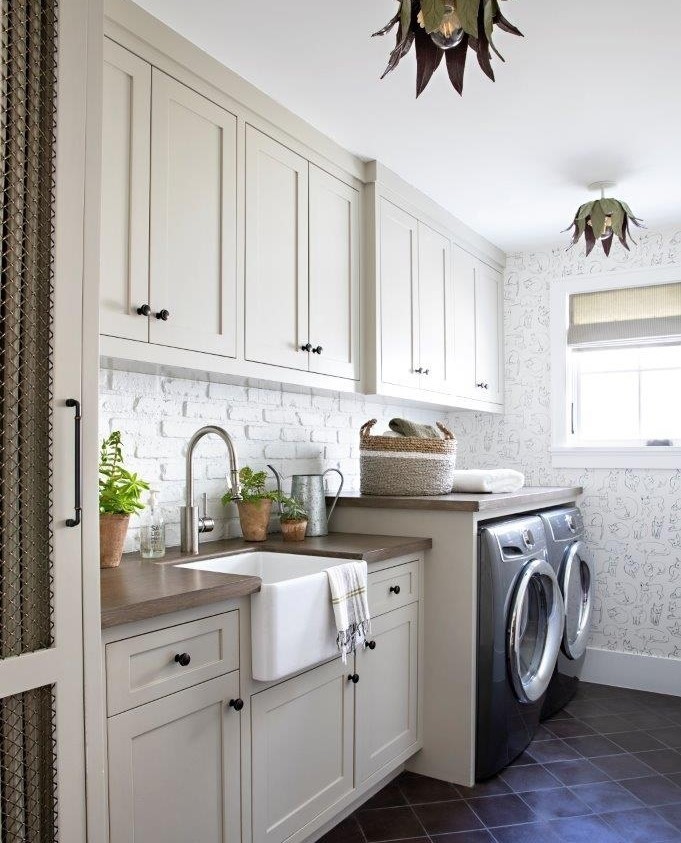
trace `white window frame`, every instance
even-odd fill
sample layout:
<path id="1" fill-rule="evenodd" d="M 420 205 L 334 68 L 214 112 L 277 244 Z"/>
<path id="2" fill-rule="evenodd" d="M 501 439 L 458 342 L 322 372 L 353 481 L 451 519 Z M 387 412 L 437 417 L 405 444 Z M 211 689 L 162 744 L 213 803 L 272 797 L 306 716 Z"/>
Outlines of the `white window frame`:
<path id="1" fill-rule="evenodd" d="M 592 446 L 574 444 L 570 439 L 571 410 L 568 392 L 568 358 L 567 333 L 569 322 L 569 298 L 571 294 L 681 282 L 681 266 L 665 267 L 641 267 L 635 269 L 553 279 L 550 283 L 551 390 L 552 440 L 551 455 L 553 467 L 568 468 L 648 468 L 671 469 L 681 468 L 681 446 L 634 446 L 617 444 Z"/>

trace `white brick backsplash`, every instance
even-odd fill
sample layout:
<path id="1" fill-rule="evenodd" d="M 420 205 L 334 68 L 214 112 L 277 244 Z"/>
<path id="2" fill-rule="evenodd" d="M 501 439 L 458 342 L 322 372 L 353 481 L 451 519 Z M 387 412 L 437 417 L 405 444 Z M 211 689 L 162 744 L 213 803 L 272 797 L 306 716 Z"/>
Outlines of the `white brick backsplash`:
<path id="1" fill-rule="evenodd" d="M 122 430 L 124 450 L 130 466 L 159 490 L 160 503 L 166 519 L 166 545 L 179 545 L 179 509 L 185 499 L 185 456 L 188 439 L 202 426 L 211 422 L 225 428 L 234 439 L 240 465 L 262 470 L 269 461 L 285 476 L 285 491 L 290 490 L 290 476 L 296 473 L 316 473 L 334 465 L 345 474 L 345 490 L 359 488 L 359 427 L 370 418 L 378 418 L 374 432 L 383 432 L 396 414 L 432 423 L 444 414 L 385 404 L 357 395 L 318 394 L 305 391 L 214 383 L 102 369 L 100 376 L 100 430 L 103 436 L 116 429 Z M 223 508 L 219 499 L 228 486 L 228 466 L 225 446 L 217 437 L 207 437 L 198 446 L 195 459 L 195 495 L 208 492 L 208 511 L 217 521 L 210 539 L 241 535 L 235 506 Z M 134 521 L 125 544 L 128 551 L 138 549 L 138 519 Z M 336 490 L 336 478 L 329 478 L 329 489 Z M 272 528 L 276 530 L 276 517 L 272 519 Z M 267 484 L 274 489 L 273 478 Z"/>

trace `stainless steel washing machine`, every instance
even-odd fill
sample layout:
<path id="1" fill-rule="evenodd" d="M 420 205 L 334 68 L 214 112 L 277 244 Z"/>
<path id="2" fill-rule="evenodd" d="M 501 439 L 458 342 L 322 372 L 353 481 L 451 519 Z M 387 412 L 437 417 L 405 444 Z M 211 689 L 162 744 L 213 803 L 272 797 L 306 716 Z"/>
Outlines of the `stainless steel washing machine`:
<path id="1" fill-rule="evenodd" d="M 548 689 L 542 712 L 542 719 L 546 719 L 567 705 L 576 692 L 585 656 L 590 632 L 595 581 L 591 559 L 584 541 L 585 533 L 582 515 L 578 507 L 563 507 L 540 513 L 546 536 L 548 559 L 558 578 L 565 609 L 565 628 L 555 671 Z"/>
<path id="2" fill-rule="evenodd" d="M 479 534 L 478 562 L 479 566 L 476 751 L 476 779 L 483 780 L 497 773 L 524 750 L 533 738 L 538 726 L 545 694 L 554 670 L 563 635 L 564 613 L 562 597 L 554 568 L 549 564 L 543 525 L 539 517 L 519 518 L 481 527 Z"/>

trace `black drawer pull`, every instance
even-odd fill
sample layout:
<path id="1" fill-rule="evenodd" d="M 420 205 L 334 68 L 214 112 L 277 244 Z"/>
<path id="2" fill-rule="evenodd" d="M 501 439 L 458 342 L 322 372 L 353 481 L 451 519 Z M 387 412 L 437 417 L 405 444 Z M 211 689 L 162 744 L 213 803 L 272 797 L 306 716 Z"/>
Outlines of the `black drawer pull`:
<path id="1" fill-rule="evenodd" d="M 400 585 L 390 586 L 389 591 L 390 593 L 394 593 L 395 595 L 399 595 L 401 590 Z"/>
<path id="2" fill-rule="evenodd" d="M 350 680 L 353 684 L 357 684 L 359 681 L 359 676 L 356 672 L 355 674 L 349 674 L 347 678 L 349 682 Z"/>
<path id="3" fill-rule="evenodd" d="M 82 420 L 81 409 L 81 403 L 76 399 L 70 398 L 65 401 L 65 406 L 74 408 L 75 412 L 74 423 L 74 518 L 68 518 L 65 523 L 67 527 L 76 527 L 81 524 L 82 504 L 81 481 L 81 424 Z"/>
<path id="4" fill-rule="evenodd" d="M 373 639 L 372 641 L 365 642 L 365 646 L 370 650 L 374 651 L 376 647 L 376 643 Z"/>
<path id="5" fill-rule="evenodd" d="M 191 656 L 187 653 L 183 653 L 179 654 L 175 654 L 174 661 L 180 665 L 180 666 L 185 667 L 189 665 L 191 661 Z"/>
<path id="6" fill-rule="evenodd" d="M 306 344 L 302 345 L 301 344 L 300 350 L 306 352 L 310 352 L 312 351 L 312 347 L 311 343 L 307 342 Z"/>
<path id="7" fill-rule="evenodd" d="M 236 711 L 241 711 L 244 706 L 244 701 L 240 698 L 238 698 L 229 700 L 229 706 L 233 708 Z"/>
<path id="8" fill-rule="evenodd" d="M 149 304 L 144 304 L 137 308 L 137 314 L 143 316 L 148 317 L 151 313 L 151 308 Z"/>
<path id="9" fill-rule="evenodd" d="M 167 309 L 163 309 L 161 310 L 155 314 L 157 320 L 167 321 L 170 317 L 170 313 Z"/>

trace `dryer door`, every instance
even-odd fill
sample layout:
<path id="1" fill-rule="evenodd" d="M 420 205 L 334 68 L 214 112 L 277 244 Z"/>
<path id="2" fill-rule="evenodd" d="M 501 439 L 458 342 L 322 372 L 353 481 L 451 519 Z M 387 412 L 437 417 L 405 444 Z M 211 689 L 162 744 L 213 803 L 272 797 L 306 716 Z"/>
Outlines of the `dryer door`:
<path id="1" fill-rule="evenodd" d="M 560 582 L 565 608 L 565 626 L 563 638 L 563 650 L 569 659 L 578 659 L 584 654 L 589 638 L 593 601 L 594 578 L 590 559 L 584 541 L 578 541 L 571 545 L 568 551 L 561 571 Z"/>
<path id="2" fill-rule="evenodd" d="M 564 608 L 559 584 L 553 569 L 545 559 L 536 559 L 529 562 L 520 573 L 509 611 L 507 654 L 509 672 L 516 695 L 521 702 L 529 703 L 537 701 L 546 691 L 555 667 L 563 635 L 564 619 Z"/>

